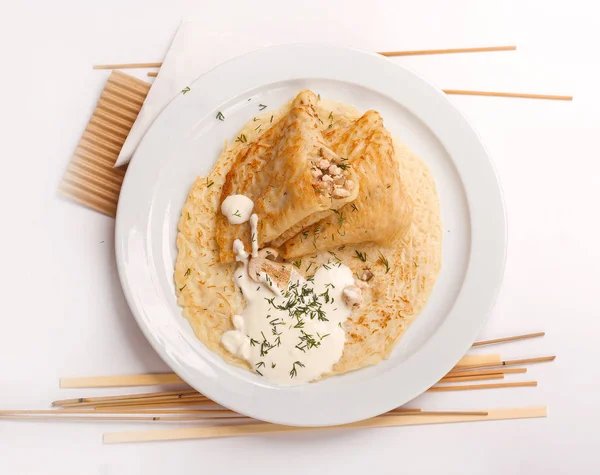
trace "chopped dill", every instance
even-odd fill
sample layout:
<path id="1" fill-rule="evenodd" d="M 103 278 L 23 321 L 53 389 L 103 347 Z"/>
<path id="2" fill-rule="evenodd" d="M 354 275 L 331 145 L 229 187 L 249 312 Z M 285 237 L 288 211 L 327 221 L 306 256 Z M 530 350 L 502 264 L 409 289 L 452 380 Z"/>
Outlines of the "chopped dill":
<path id="1" fill-rule="evenodd" d="M 257 345 L 259 342 L 256 340 L 252 338 L 250 340 L 250 345 L 253 346 Z"/>
<path id="2" fill-rule="evenodd" d="M 262 361 L 261 361 L 257 363 L 256 364 L 255 366 L 257 369 L 261 367 L 265 367 L 265 363 Z"/>
<path id="3" fill-rule="evenodd" d="M 182 90 L 181 93 L 184 95 L 191 90 L 189 86 L 188 86 Z"/>
<path id="4" fill-rule="evenodd" d="M 183 286 L 179 288 L 180 293 L 183 289 L 185 289 L 187 285 L 188 284 L 184 284 Z"/>
<path id="5" fill-rule="evenodd" d="M 352 203 L 351 206 L 353 210 L 354 211 L 358 211 L 358 209 L 355 203 Z"/>
<path id="6" fill-rule="evenodd" d="M 356 256 L 352 256 L 359 259 L 363 262 L 366 262 L 367 256 L 366 252 L 362 253 L 360 251 L 356 250 L 355 249 Z"/>
<path id="7" fill-rule="evenodd" d="M 247 142 L 247 136 L 246 138 L 245 134 L 242 134 L 236 138 L 236 142 L 245 143 Z"/>
<path id="8" fill-rule="evenodd" d="M 313 348 L 317 348 L 321 345 L 320 341 L 316 341 L 312 334 L 309 334 L 301 330 L 300 343 L 295 347 L 304 352 Z"/>
<path id="9" fill-rule="evenodd" d="M 239 210 L 236 210 L 233 214 L 233 216 L 240 217 L 241 219 L 241 215 Z"/>
<path id="10" fill-rule="evenodd" d="M 214 181 L 209 181 L 208 177 L 207 180 L 207 188 L 209 188 L 214 185 Z"/>
<path id="11" fill-rule="evenodd" d="M 271 363 L 271 367 L 273 370 L 276 366 L 276 363 Z"/>
<path id="12" fill-rule="evenodd" d="M 390 270 L 390 267 L 388 259 L 379 251 L 379 257 L 378 261 L 382 263 L 385 267 L 386 271 L 385 270 L 386 275 Z"/>
<path id="13" fill-rule="evenodd" d="M 329 254 L 333 256 L 335 260 L 339 262 L 341 261 L 339 257 L 335 254 L 336 253 L 332 251 L 328 251 Z M 326 286 L 328 285 L 330 284 L 326 284 Z"/>
<path id="14" fill-rule="evenodd" d="M 258 104 L 260 105 L 258 106 L 260 111 L 261 111 L 267 108 L 267 105 L 262 104 Z"/>
<path id="15" fill-rule="evenodd" d="M 296 260 L 298 261 L 294 261 L 293 264 L 296 268 L 300 269 L 300 268 L 302 264 L 302 260 Z"/>
<path id="16" fill-rule="evenodd" d="M 225 116 L 219 111 L 216 116 L 216 120 L 217 119 L 221 121 L 224 121 L 225 120 Z"/>
<path id="17" fill-rule="evenodd" d="M 272 123 L 274 116 L 272 115 L 271 114 L 270 123 Z"/>
<path id="18" fill-rule="evenodd" d="M 191 220 L 191 217 L 189 211 L 187 214 L 187 219 L 190 220 Z"/>
<path id="19" fill-rule="evenodd" d="M 293 377 L 297 376 L 297 372 L 296 365 L 303 368 L 305 365 L 299 361 L 297 361 L 293 363 L 293 365 L 292 369 L 289 374 L 290 374 L 290 378 L 295 378 Z"/>
<path id="20" fill-rule="evenodd" d="M 189 276 L 191 272 L 191 268 L 188 268 L 184 275 L 185 276 Z"/>

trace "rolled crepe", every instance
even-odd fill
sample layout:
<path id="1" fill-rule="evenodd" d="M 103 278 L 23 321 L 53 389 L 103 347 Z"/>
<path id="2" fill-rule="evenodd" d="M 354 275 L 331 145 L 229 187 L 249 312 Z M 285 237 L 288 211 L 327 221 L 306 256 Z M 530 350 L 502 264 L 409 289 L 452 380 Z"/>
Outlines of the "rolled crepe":
<path id="1" fill-rule="evenodd" d="M 373 242 L 385 247 L 407 232 L 411 223 L 411 205 L 410 198 L 402 183 L 391 136 L 384 126 L 381 116 L 375 111 L 368 111 L 344 132 L 332 149 L 340 157 L 347 158 L 347 162 L 358 176 L 360 191 L 357 199 L 316 223 L 307 227 L 281 245 L 280 249 L 284 258 L 293 258 L 343 245 L 358 244 L 365 242 Z"/>
<path id="2" fill-rule="evenodd" d="M 222 262 L 231 262 L 235 257 L 232 248 L 235 239 L 240 239 L 248 250 L 254 237 L 261 249 L 284 236 L 282 242 L 301 229 L 318 221 L 355 199 L 359 191 L 358 181 L 355 172 L 342 164 L 341 158 L 331 151 L 326 145 L 319 127 L 317 114 L 315 108 L 317 97 L 310 91 L 302 91 L 294 98 L 289 112 L 255 141 L 239 153 L 226 177 L 221 196 L 221 202 L 232 194 L 242 194 L 254 201 L 254 211 L 258 216 L 257 236 L 252 236 L 248 224 L 230 224 L 226 217 L 219 213 L 217 220 L 216 236 Z M 323 180 L 333 172 L 337 172 L 335 184 L 332 180 Z M 330 171 L 331 165 L 336 167 Z M 327 169 L 322 168 L 327 163 Z"/>

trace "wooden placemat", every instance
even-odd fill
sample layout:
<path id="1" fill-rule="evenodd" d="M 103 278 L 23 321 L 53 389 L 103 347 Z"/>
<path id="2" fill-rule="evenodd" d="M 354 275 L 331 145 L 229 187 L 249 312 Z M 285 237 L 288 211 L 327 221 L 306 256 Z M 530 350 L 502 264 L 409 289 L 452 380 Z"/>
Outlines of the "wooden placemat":
<path id="1" fill-rule="evenodd" d="M 111 217 L 115 217 L 122 182 L 127 167 L 113 168 L 120 151 L 137 117 L 150 88 L 151 84 L 118 71 L 113 71 L 109 77 L 89 122 L 79 142 L 59 188 L 60 193 L 82 204 Z"/>

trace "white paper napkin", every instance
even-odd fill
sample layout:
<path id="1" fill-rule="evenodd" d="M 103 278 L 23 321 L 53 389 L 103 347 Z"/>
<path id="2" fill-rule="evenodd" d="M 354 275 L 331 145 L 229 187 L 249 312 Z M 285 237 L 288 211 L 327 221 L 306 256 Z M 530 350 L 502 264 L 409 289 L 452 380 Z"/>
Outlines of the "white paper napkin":
<path id="1" fill-rule="evenodd" d="M 158 115 L 173 98 L 196 78 L 223 62 L 238 56 L 270 45 L 268 41 L 238 34 L 210 32 L 191 21 L 186 21 L 181 24 L 175 36 L 158 75 L 126 140 L 115 164 L 115 168 L 128 163 L 145 133 Z"/>

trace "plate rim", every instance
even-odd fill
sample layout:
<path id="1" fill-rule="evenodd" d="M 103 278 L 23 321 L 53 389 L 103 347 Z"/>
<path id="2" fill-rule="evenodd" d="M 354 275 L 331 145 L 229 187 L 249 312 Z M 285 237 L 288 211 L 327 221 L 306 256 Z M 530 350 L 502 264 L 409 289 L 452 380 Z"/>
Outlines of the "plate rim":
<path id="1" fill-rule="evenodd" d="M 419 383 L 405 402 L 421 394 L 444 375 L 466 352 L 475 340 L 491 311 L 503 280 L 507 246 L 506 211 L 501 186 L 493 163 L 480 137 L 466 118 L 441 90 L 409 69 L 374 53 L 336 45 L 315 43 L 271 46 L 228 60 L 194 80 L 190 87 L 209 80 L 223 71 L 236 66 L 250 67 L 257 62 L 278 60 L 277 71 L 268 72 L 280 76 L 271 83 L 289 79 L 314 78 L 314 75 L 288 77 L 287 72 L 281 70 L 283 59 L 293 57 L 311 58 L 331 62 L 325 68 L 329 74 L 331 68 L 340 67 L 340 61 L 351 61 L 353 67 L 362 62 L 407 82 L 414 92 L 425 92 L 428 104 L 411 103 L 418 111 L 393 98 L 405 93 L 392 86 L 381 90 L 375 87 L 371 88 L 405 107 L 425 124 L 441 143 L 459 172 L 469 207 L 471 247 L 463 284 L 450 311 L 438 329 L 426 343 L 403 364 L 417 365 L 427 357 L 434 355 L 445 363 L 438 363 L 425 371 L 428 384 Z M 148 325 L 147 314 L 134 297 L 132 285 L 128 277 L 127 231 L 129 227 L 126 221 L 132 213 L 128 208 L 135 190 L 130 189 L 135 183 L 136 175 L 141 173 L 141 159 L 135 159 L 138 154 L 142 154 L 154 144 L 159 131 L 175 104 L 183 98 L 180 93 L 162 111 L 144 136 L 128 168 L 122 187 L 117 211 L 115 233 L 115 247 L 118 273 L 127 302 L 145 337 L 165 362 L 190 385 L 223 405 L 243 414 L 265 421 L 289 425 L 314 426 L 345 424 L 375 416 L 399 404 L 390 404 L 389 395 L 381 395 L 381 404 L 376 407 L 362 408 L 349 414 L 333 409 L 329 412 L 321 410 L 311 416 L 309 405 L 314 408 L 314 402 L 307 401 L 306 407 L 296 408 L 291 415 L 277 409 L 268 414 L 249 405 L 219 390 L 219 386 L 198 378 L 197 370 L 173 357 L 167 342 L 154 333 Z M 488 194 L 488 201 L 493 209 L 494 220 L 487 220 L 488 229 L 473 225 L 473 212 L 480 213 L 481 204 L 472 203 L 471 196 L 477 188 L 467 189 L 463 177 L 464 168 L 458 166 L 449 148 L 461 148 L 445 136 L 437 122 L 424 118 L 422 114 L 428 117 L 427 109 L 441 106 L 457 122 L 448 127 L 476 148 L 481 162 L 475 164 L 485 172 L 478 193 Z M 474 270 L 487 275 L 488 285 L 477 300 L 480 315 L 475 319 L 467 310 L 461 317 L 457 309 L 472 307 L 465 296 L 465 285 L 469 289 L 474 288 Z M 450 324 L 467 324 L 469 332 L 448 347 L 436 347 L 439 340 L 443 341 L 449 331 Z M 485 242 L 494 260 L 487 270 L 481 264 L 481 252 L 486 250 Z M 399 368 L 395 367 L 376 378 L 380 387 Z M 359 72 L 361 81 L 372 85 L 373 75 Z M 354 407 L 366 401 L 364 393 L 353 397 Z M 351 77 L 343 77 L 343 81 L 363 85 Z M 247 79 L 240 74 L 236 80 L 241 83 Z M 219 377 L 236 377 L 222 374 Z M 370 68 L 356 68 L 363 71 Z"/>

